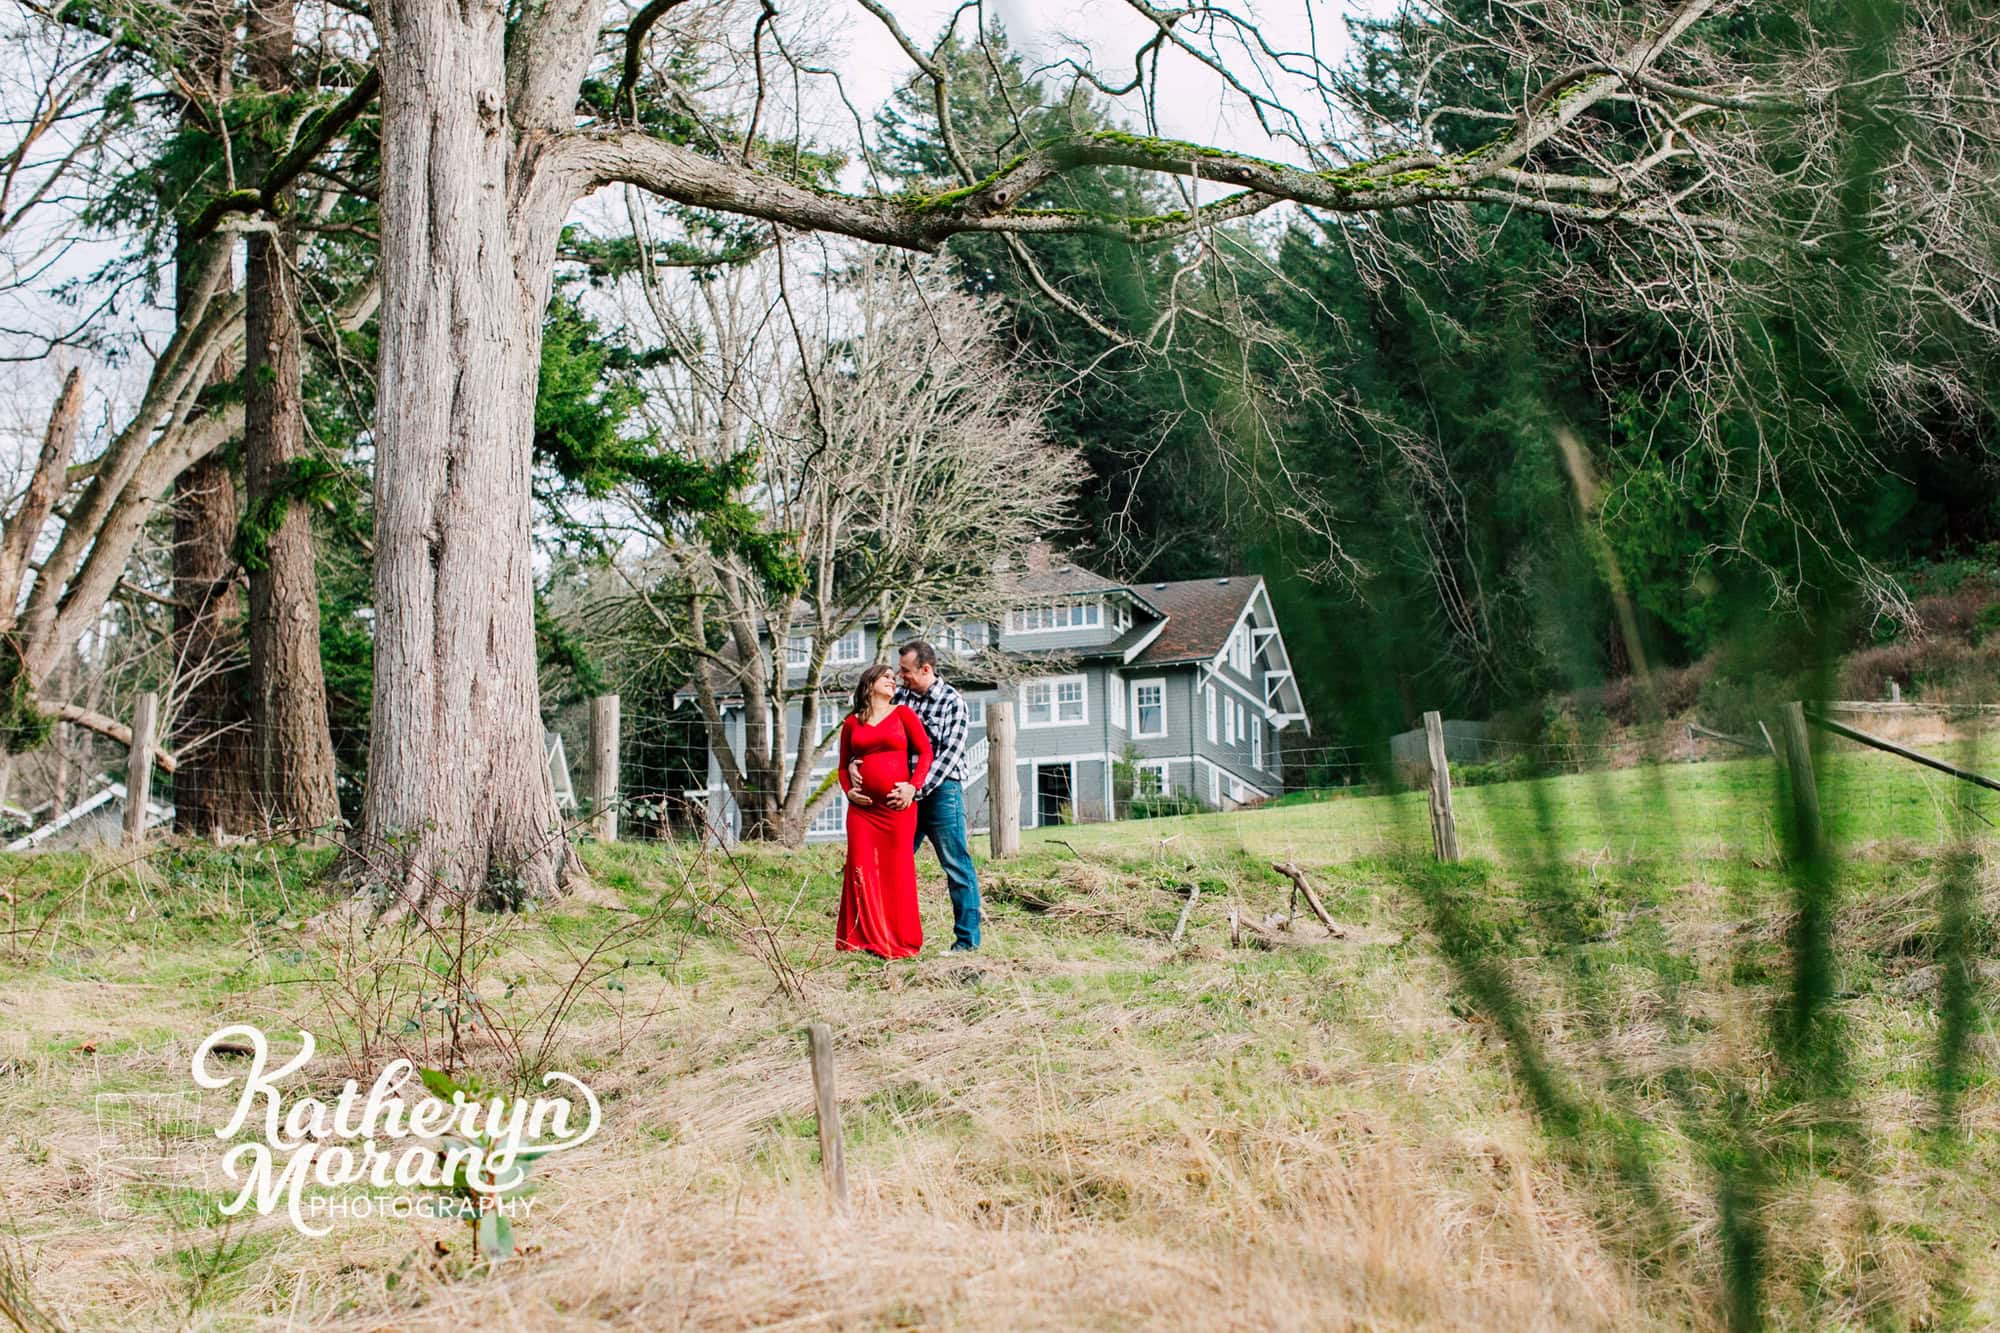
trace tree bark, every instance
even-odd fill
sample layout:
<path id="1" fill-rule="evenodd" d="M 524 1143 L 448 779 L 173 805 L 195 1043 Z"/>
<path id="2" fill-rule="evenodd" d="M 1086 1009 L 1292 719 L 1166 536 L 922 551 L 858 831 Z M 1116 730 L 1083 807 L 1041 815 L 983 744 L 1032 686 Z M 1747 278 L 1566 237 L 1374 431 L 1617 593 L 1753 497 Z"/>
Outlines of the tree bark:
<path id="1" fill-rule="evenodd" d="M 172 581 L 176 600 L 174 645 L 177 670 L 192 679 L 177 708 L 171 747 L 183 756 L 174 784 L 175 829 L 193 835 L 251 831 L 258 824 L 244 694 L 245 674 L 239 658 L 241 646 L 232 544 L 237 524 L 236 488 L 225 459 L 213 454 L 183 473 L 176 484 Z"/>
<path id="2" fill-rule="evenodd" d="M 233 541 L 237 525 L 236 487 L 227 460 L 212 453 L 179 472 L 174 484 L 172 575 L 175 602 L 174 673 L 189 682 L 181 692 L 168 744 L 184 757 L 175 779 L 175 829 L 197 835 L 248 831 L 257 824 L 241 663 Z M 190 34 L 188 64 L 198 93 L 182 105 L 182 121 L 190 127 L 205 127 L 209 105 L 219 105 L 230 84 L 234 29 L 217 27 Z M 177 257 L 176 303 L 183 316 L 232 286 L 228 252 L 234 241 L 225 233 L 181 244 Z M 199 383 L 219 385 L 233 377 L 232 357 L 218 353 Z"/>
<path id="3" fill-rule="evenodd" d="M 560 226 L 572 196 L 570 182 L 538 176 L 536 123 L 524 109 L 550 94 L 535 81 L 509 89 L 503 9 L 497 4 L 388 0 L 376 10 L 382 77 L 382 294 L 375 487 L 377 628 L 369 774 L 362 816 L 363 884 L 383 884 L 407 907 L 438 893 L 509 903 L 558 893 L 574 866 L 543 762 L 532 602 L 530 452 L 543 316 Z M 562 55 L 557 43 L 534 50 L 531 66 Z M 575 83 L 551 105 L 573 116 Z M 514 40 L 533 48 L 537 34 L 524 29 Z M 579 79 L 588 48 L 573 61 Z M 510 105 L 526 123 L 509 124 Z"/>
<path id="4" fill-rule="evenodd" d="M 280 209 L 276 231 L 250 235 L 246 264 L 246 357 L 243 377 L 246 510 L 253 520 L 248 571 L 251 722 L 257 796 L 266 824 L 301 832 L 326 831 L 339 822 L 334 759 L 321 655 L 319 598 L 310 510 L 304 499 L 286 493 L 295 460 L 305 457 L 301 338 L 294 284 L 298 247 L 287 209 Z M 293 88 L 294 9 L 291 0 L 251 0 L 246 28 L 250 73 L 264 92 L 278 96 Z"/>

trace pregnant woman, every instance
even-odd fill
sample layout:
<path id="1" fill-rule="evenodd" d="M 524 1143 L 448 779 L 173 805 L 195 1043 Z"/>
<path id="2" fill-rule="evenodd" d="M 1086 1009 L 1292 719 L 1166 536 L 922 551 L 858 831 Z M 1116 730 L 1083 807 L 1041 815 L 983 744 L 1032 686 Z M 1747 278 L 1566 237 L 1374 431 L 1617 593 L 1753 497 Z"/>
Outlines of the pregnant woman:
<path id="1" fill-rule="evenodd" d="M 862 950 L 890 959 L 915 955 L 922 947 L 922 931 L 917 899 L 914 854 L 917 811 L 912 797 L 930 768 L 934 750 L 920 719 L 910 708 L 892 703 L 897 681 L 889 665 L 876 664 L 863 671 L 856 687 L 851 715 L 843 722 L 839 744 L 839 780 L 849 799 L 847 856 L 835 943 L 840 950 Z M 859 759 L 861 780 L 857 787 L 850 775 L 850 761 Z"/>

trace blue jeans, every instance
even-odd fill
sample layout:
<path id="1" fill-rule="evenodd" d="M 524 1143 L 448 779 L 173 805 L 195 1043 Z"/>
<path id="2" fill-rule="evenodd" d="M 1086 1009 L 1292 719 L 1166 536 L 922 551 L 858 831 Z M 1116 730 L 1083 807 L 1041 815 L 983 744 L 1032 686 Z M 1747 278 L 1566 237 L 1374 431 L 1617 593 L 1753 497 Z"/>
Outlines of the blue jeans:
<path id="1" fill-rule="evenodd" d="M 929 796 L 919 802 L 913 850 L 920 848 L 927 835 L 931 840 L 947 879 L 953 911 L 955 945 L 976 949 L 980 943 L 981 904 L 979 886 L 966 830 L 961 782 L 947 779 Z"/>

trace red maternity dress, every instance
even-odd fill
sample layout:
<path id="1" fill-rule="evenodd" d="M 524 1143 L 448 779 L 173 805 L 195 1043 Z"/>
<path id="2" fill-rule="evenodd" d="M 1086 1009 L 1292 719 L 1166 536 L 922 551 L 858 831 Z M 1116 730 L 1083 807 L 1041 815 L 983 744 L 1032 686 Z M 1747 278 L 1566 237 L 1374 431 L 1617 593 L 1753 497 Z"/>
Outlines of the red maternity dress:
<path id="1" fill-rule="evenodd" d="M 853 715 L 843 722 L 839 744 L 839 780 L 844 791 L 851 791 L 850 759 L 861 760 L 862 790 L 874 803 L 866 806 L 849 803 L 847 818 L 847 856 L 835 943 L 840 950 L 864 950 L 889 959 L 915 955 L 922 947 L 914 861 L 916 805 L 891 810 L 883 801 L 896 783 L 909 782 L 921 788 L 933 759 L 933 747 L 920 719 L 908 706 L 898 705 L 872 727 Z"/>

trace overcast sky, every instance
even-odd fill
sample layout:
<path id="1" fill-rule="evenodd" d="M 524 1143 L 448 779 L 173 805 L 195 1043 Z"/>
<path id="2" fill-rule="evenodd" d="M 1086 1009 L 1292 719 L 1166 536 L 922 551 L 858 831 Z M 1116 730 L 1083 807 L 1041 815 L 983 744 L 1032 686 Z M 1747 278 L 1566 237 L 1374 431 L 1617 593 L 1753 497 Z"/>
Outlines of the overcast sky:
<path id="1" fill-rule="evenodd" d="M 1129 78 L 1133 56 L 1155 31 L 1125 0 L 987 0 L 988 12 L 1000 20 L 1014 45 L 1035 61 L 1049 62 L 1070 54 L 1086 60 L 1110 79 Z M 1217 76 L 1184 53 L 1169 50 L 1161 59 L 1160 131 L 1164 136 L 1235 146 L 1277 157 L 1238 95 Z M 1338 65 L 1349 50 L 1345 20 L 1349 14 L 1391 12 L 1395 0 L 1238 0 L 1228 8 L 1255 23 L 1273 48 L 1283 51 L 1316 51 L 1324 62 Z M 841 70 L 856 103 L 865 107 L 879 106 L 911 67 L 887 29 L 858 6 L 838 3 L 846 50 Z M 914 39 L 928 47 L 958 4 L 955 0 L 890 0 L 888 7 Z M 1318 110 L 1301 85 L 1276 89 L 1316 133 L 1320 128 Z M 1241 52 L 1224 47 L 1221 53 L 1232 70 L 1249 68 Z M 960 19 L 960 32 L 970 32 L 970 15 Z"/>
<path id="2" fill-rule="evenodd" d="M 1034 64 L 1072 57 L 1114 79 L 1129 78 L 1134 54 L 1151 34 L 1151 26 L 1123 0 L 987 0 L 987 11 L 1005 26 L 1014 45 Z M 1160 61 L 1159 133 L 1282 158 L 1297 155 L 1264 135 L 1240 97 L 1191 57 L 1170 49 Z M 813 34 L 823 39 L 857 110 L 869 118 L 911 72 L 911 64 L 885 26 L 851 0 L 824 0 L 827 30 Z M 1328 63 L 1339 64 L 1348 49 L 1344 18 L 1353 12 L 1387 12 L 1396 0 L 1237 0 L 1234 11 L 1256 22 L 1271 47 L 1291 51 L 1315 50 Z M 33 443 L 55 385 L 75 354 L 62 352 L 44 362 L 14 363 L 0 392 L 0 436 Z M 55 329 L 75 318 L 75 311 L 18 291 L 0 303 L 0 327 Z M 928 49 L 959 0 L 890 0 L 888 6 L 915 41 Z M 97 414 L 111 407 L 104 399 L 128 399 L 142 388 L 147 357 L 142 354 L 118 368 L 95 366 L 88 373 Z M 828 93 L 821 115 L 813 116 L 815 137 L 853 149 L 853 119 Z M 114 241 L 87 244 L 70 253 L 49 277 L 73 276 L 118 250 Z M 1321 114 L 1302 83 L 1272 89 L 1300 114 L 1309 132 L 1322 133 Z M 158 340 L 170 323 L 162 312 L 127 306 L 117 319 L 134 322 Z M 29 70 L 1 70 L 0 89 L 11 93 Z M 1222 51 L 1232 69 L 1250 69 L 1241 51 Z M 959 21 L 964 32 L 973 20 L 969 14 Z M 865 186 L 858 170 L 850 187 Z M 0 60 L 21 57 L 0 50 Z M 1127 109 L 1137 127 L 1138 109 Z"/>

